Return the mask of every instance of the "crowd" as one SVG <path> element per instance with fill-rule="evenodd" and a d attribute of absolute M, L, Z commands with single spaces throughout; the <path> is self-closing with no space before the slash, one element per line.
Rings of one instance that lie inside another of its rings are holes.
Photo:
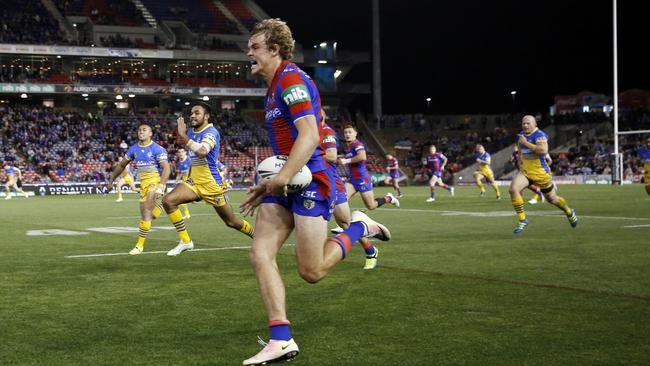
<path fill-rule="evenodd" d="M 44 7 L 40 0 L 3 0 L 0 9 L 0 43 L 33 44 L 58 44 L 62 43 L 61 33 L 57 22 Z"/>

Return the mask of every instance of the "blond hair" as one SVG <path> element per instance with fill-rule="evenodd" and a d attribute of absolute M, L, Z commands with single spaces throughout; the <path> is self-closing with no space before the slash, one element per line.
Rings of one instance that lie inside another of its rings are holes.
<path fill-rule="evenodd" d="M 251 35 L 262 34 L 264 35 L 266 45 L 269 47 L 276 44 L 279 48 L 279 54 L 283 60 L 291 60 L 293 57 L 294 44 L 295 42 L 292 36 L 292 32 L 286 23 L 278 18 L 273 19 L 266 19 L 259 22 L 255 25 L 251 32 Z"/>

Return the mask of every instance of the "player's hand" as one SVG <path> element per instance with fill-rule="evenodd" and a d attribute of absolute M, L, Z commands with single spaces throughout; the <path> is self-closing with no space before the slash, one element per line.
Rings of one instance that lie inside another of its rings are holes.
<path fill-rule="evenodd" d="M 346 158 L 339 158 L 339 163 L 342 165 L 346 165 L 350 163 L 350 159 Z"/>
<path fill-rule="evenodd" d="M 521 135 L 517 135 L 519 136 L 518 143 L 518 145 L 526 146 L 526 144 L 527 140 L 526 140 L 525 136 L 524 136 L 520 134 Z"/>
<path fill-rule="evenodd" d="M 273 196 L 280 196 L 282 197 L 287 196 L 287 184 L 289 183 L 289 179 L 284 179 L 279 173 L 267 181 L 266 186 L 266 193 L 267 193 Z"/>
<path fill-rule="evenodd" d="M 189 138 L 187 135 L 187 126 L 182 116 L 179 116 L 177 120 L 177 122 L 178 142 L 183 146 L 185 146 L 189 140 Z"/>
<path fill-rule="evenodd" d="M 256 185 L 248 189 L 248 194 L 244 201 L 240 206 L 240 212 L 245 216 L 251 216 L 254 214 L 255 210 L 261 203 L 262 198 L 266 193 L 266 182 Z"/>
<path fill-rule="evenodd" d="M 156 189 L 154 195 L 155 199 L 158 200 L 164 195 L 164 189 L 165 189 L 164 185 L 160 184 L 159 184 Z"/>

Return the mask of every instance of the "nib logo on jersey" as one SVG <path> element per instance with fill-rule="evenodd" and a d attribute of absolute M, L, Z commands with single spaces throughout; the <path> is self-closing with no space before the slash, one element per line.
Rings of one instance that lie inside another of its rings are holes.
<path fill-rule="evenodd" d="M 301 84 L 297 84 L 289 87 L 282 93 L 282 98 L 288 106 L 292 106 L 292 105 L 310 100 L 310 96 L 305 85 Z"/>

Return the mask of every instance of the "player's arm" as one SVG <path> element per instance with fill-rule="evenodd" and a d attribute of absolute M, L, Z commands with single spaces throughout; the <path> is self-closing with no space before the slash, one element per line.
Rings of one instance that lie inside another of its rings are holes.
<path fill-rule="evenodd" d="M 156 194 L 162 195 L 164 192 L 165 186 L 170 175 L 171 171 L 170 165 L 169 164 L 167 160 L 159 160 L 159 164 L 162 169 L 161 179 L 159 184 L 156 190 Z"/>
<path fill-rule="evenodd" d="M 325 153 L 326 160 L 331 163 L 336 163 L 338 158 L 337 152 L 338 154 L 338 152 L 336 147 L 329 147 L 331 148 L 326 148 Z"/>
<path fill-rule="evenodd" d="M 552 165 L 553 161 L 551 157 L 550 158 L 550 154 L 546 153 L 544 158 L 546 162 L 547 165 L 550 166 Z"/>
<path fill-rule="evenodd" d="M 22 180 L 22 173 L 20 169 L 16 167 L 13 169 L 15 169 L 17 177 L 18 180 Z"/>
<path fill-rule="evenodd" d="M 111 174 L 108 181 L 107 186 L 110 190 L 111 189 L 116 178 L 121 175 L 121 174 L 129 163 L 132 161 L 128 156 L 125 156 L 117 165 Z"/>
<path fill-rule="evenodd" d="M 447 157 L 446 156 L 441 154 L 441 158 L 442 162 L 440 170 L 443 171 L 444 171 L 444 169 L 448 161 Z"/>
<path fill-rule="evenodd" d="M 276 176 L 276 177 L 269 182 L 269 188 L 272 194 L 282 194 L 286 185 L 293 176 L 307 163 L 317 147 L 319 143 L 319 135 L 316 120 L 314 114 L 310 114 L 296 120 L 294 123 L 298 131 L 298 136 L 291 150 L 286 163 Z"/>
<path fill-rule="evenodd" d="M 520 146 L 524 146 L 534 152 L 534 153 L 539 155 L 548 154 L 548 143 L 545 138 L 541 138 L 537 140 L 534 144 L 527 141 L 523 135 L 519 135 L 519 140 L 518 142 Z"/>
<path fill-rule="evenodd" d="M 367 158 L 365 149 L 361 149 L 357 151 L 357 155 L 352 158 L 341 159 L 341 163 L 345 165 L 346 164 L 359 163 L 357 162 L 365 161 Z"/>
<path fill-rule="evenodd" d="M 187 127 L 182 116 L 177 119 L 177 125 L 178 139 L 179 143 L 192 151 L 198 156 L 202 158 L 206 156 L 214 146 L 207 142 L 206 141 L 198 142 L 191 140 L 187 134 Z"/>

